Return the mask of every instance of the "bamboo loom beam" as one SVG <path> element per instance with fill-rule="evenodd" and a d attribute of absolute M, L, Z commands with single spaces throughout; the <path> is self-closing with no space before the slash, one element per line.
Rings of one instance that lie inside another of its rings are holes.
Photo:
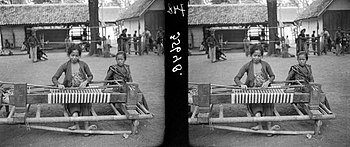
<path fill-rule="evenodd" d="M 234 127 L 224 126 L 219 126 L 213 125 L 215 126 L 206 126 L 209 127 L 219 129 L 229 130 L 233 131 L 237 131 L 249 133 L 253 133 L 268 134 L 274 134 L 289 135 L 293 135 L 310 134 L 315 134 L 315 131 L 282 131 L 266 130 L 254 130 L 243 128 Z"/>
<path fill-rule="evenodd" d="M 307 115 L 299 116 L 301 115 L 296 115 L 292 116 L 273 116 L 255 117 L 237 117 L 219 118 L 209 118 L 209 122 L 216 123 L 239 123 L 256 122 L 267 122 L 272 121 L 270 122 L 281 121 L 296 121 L 311 120 L 309 116 Z M 321 119 L 319 120 L 326 119 L 334 119 L 335 117 L 335 115 L 322 115 L 322 117 L 318 119 Z M 200 124 L 197 120 L 197 118 L 188 118 L 189 124 Z"/>
<path fill-rule="evenodd" d="M 199 106 L 195 106 L 194 110 L 192 114 L 191 119 L 194 119 L 196 114 L 198 113 Z"/>
<path fill-rule="evenodd" d="M 329 114 L 333 114 L 324 104 L 320 103 L 320 105 L 323 109 L 324 110 Z"/>
<path fill-rule="evenodd" d="M 15 106 L 14 105 L 11 109 L 11 110 L 7 118 L 12 118 L 13 115 L 15 110 Z"/>
<path fill-rule="evenodd" d="M 115 113 L 115 114 L 119 116 L 120 115 L 122 114 L 116 109 L 117 108 L 113 105 L 115 104 L 110 103 L 110 105 Z"/>
<path fill-rule="evenodd" d="M 93 116 L 97 116 L 97 114 L 93 107 L 91 107 L 91 113 Z"/>
<path fill-rule="evenodd" d="M 145 114 L 150 114 L 150 113 L 143 105 L 138 102 L 137 105 Z"/>
<path fill-rule="evenodd" d="M 32 118 L 26 118 L 25 121 L 27 123 L 52 123 L 71 122 L 82 122 L 87 121 L 91 122 L 96 121 L 113 121 L 124 120 L 128 120 L 127 116 L 123 115 L 118 116 L 112 115 L 107 115 L 105 116 L 88 116 L 70 117 L 50 117 Z M 13 118 L 0 118 L 0 124 L 15 124 Z M 137 119 L 149 119 L 153 118 L 153 115 L 151 114 L 147 115 L 139 115 Z"/>
<path fill-rule="evenodd" d="M 274 107 L 274 111 L 273 109 L 275 115 L 278 116 L 280 116 L 279 112 L 277 111 L 276 107 Z"/>
<path fill-rule="evenodd" d="M 54 127 L 42 126 L 29 125 L 28 127 L 30 128 L 37 129 L 52 131 L 63 132 L 70 133 L 87 134 L 94 134 L 105 135 L 109 135 L 126 134 L 130 134 L 133 132 L 129 131 L 111 131 L 95 130 L 72 130 L 61 128 Z"/>
<path fill-rule="evenodd" d="M 304 115 L 296 105 L 296 104 L 293 103 L 292 105 L 299 115 L 302 115 L 300 116 Z"/>

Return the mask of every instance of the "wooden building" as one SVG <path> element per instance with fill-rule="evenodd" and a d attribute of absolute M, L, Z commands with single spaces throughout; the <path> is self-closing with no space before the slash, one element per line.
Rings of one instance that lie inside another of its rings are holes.
<path fill-rule="evenodd" d="M 164 31 L 165 25 L 165 13 L 164 0 L 136 0 L 133 4 L 128 7 L 128 8 L 121 12 L 120 16 L 116 21 L 122 28 L 126 28 L 127 30 L 127 34 L 134 34 L 135 29 L 138 33 L 142 34 L 145 30 L 147 28 L 151 33 L 153 37 L 155 37 L 157 32 L 161 26 Z"/>
<path fill-rule="evenodd" d="M 38 39 L 51 42 L 50 45 L 62 45 L 62 43 L 66 37 L 71 26 L 76 26 L 83 25 L 88 26 L 89 22 L 89 15 L 88 6 L 84 4 L 39 4 L 35 5 L 0 5 L 0 27 L 1 43 L 3 47 L 6 38 L 9 42 L 13 44 L 13 47 L 21 47 L 22 43 L 29 37 L 32 31 L 36 31 L 36 35 Z"/>
<path fill-rule="evenodd" d="M 190 48 L 199 48 L 201 43 L 209 34 L 209 29 L 215 30 L 216 39 L 220 39 L 224 42 L 233 42 L 223 46 L 223 48 L 243 48 L 243 44 L 241 43 L 246 35 L 252 39 L 256 38 L 261 32 L 263 28 L 266 35 L 267 35 L 265 39 L 268 40 L 267 15 L 267 6 L 265 5 L 250 3 L 252 4 L 231 4 L 209 5 L 189 5 L 188 10 L 188 39 L 189 39 L 188 43 Z M 293 31 L 295 26 L 294 25 L 294 21 L 301 10 L 295 7 L 278 7 L 277 12 L 277 18 L 280 25 L 278 30 L 280 35 L 286 36 L 287 35 L 291 36 L 294 35 Z"/>
<path fill-rule="evenodd" d="M 299 31 L 305 28 L 306 30 L 306 34 L 312 34 L 312 31 L 315 30 L 317 34 L 321 34 L 323 30 L 324 26 L 328 30 L 332 38 L 333 38 L 336 31 L 338 27 L 342 27 L 340 28 L 347 33 L 349 33 L 350 31 L 350 1 L 348 0 L 316 0 L 307 7 L 298 17 L 295 21 L 299 26 Z"/>
<path fill-rule="evenodd" d="M 201 43 L 209 34 L 209 29 L 215 29 L 215 35 L 217 39 L 221 38 L 224 42 L 233 42 L 225 46 L 225 48 L 243 48 L 242 42 L 250 26 L 267 26 L 267 9 L 266 5 L 248 4 L 221 4 L 219 5 L 188 5 L 188 28 L 189 48 L 195 48 L 199 47 Z"/>

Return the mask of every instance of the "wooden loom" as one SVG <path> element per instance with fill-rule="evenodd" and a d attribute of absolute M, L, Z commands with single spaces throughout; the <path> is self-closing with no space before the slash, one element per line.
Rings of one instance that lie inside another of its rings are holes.
<path fill-rule="evenodd" d="M 138 85 L 134 83 L 127 83 L 126 85 L 127 92 L 123 93 L 111 92 L 111 88 L 120 86 L 122 85 L 100 86 L 91 88 L 88 87 L 83 89 L 75 88 L 65 88 L 60 91 L 69 91 L 65 93 L 53 94 L 52 90 L 57 92 L 57 87 L 38 85 L 23 83 L 11 83 L 7 82 L 7 84 L 13 84 L 14 93 L 10 97 L 9 105 L 2 103 L 0 98 L 0 110 L 4 106 L 7 117 L 3 118 L 0 118 L 0 124 L 24 124 L 28 127 L 38 129 L 49 130 L 54 131 L 75 133 L 90 134 L 136 134 L 139 123 L 139 120 L 150 119 L 154 117 L 143 104 L 142 101 L 142 93 L 138 93 Z M 92 116 L 84 116 L 72 117 L 68 116 L 68 112 L 64 108 L 63 116 L 55 117 L 41 117 L 41 105 L 49 104 L 62 104 L 66 103 L 107 103 L 113 110 L 115 114 L 113 115 L 97 115 L 93 107 L 91 107 L 91 112 Z M 30 124 L 43 123 L 51 123 L 74 122 L 106 121 L 124 121 L 126 120 L 131 120 L 131 131 L 117 131 L 91 130 L 94 128 L 85 128 L 85 130 L 70 130 L 61 128 L 42 126 L 36 126 Z M 35 118 L 27 116 L 29 109 L 33 105 L 37 106 Z M 90 93 L 86 91 L 93 91 L 100 88 L 104 89 L 102 93 Z M 110 89 L 110 92 L 104 94 L 104 92 Z M 82 94 L 83 91 L 88 94 Z"/>
<path fill-rule="evenodd" d="M 334 119 L 335 115 L 331 111 L 328 105 L 320 102 L 323 100 L 327 100 L 325 95 L 321 90 L 321 85 L 313 83 L 308 85 L 304 85 L 300 84 L 300 81 L 283 81 L 281 82 L 274 82 L 273 86 L 267 89 L 255 88 L 247 88 L 254 93 L 247 93 L 233 92 L 236 91 L 243 91 L 237 86 L 218 85 L 206 83 L 189 83 L 189 87 L 192 94 L 192 99 L 189 99 L 190 104 L 192 113 L 188 120 L 189 124 L 209 124 L 209 127 L 213 128 L 237 131 L 253 133 L 274 134 L 311 134 L 318 135 L 320 132 L 320 128 L 322 124 L 321 120 L 328 119 Z M 290 115 L 282 116 L 274 107 L 274 112 L 275 116 L 252 117 L 250 112 L 246 111 L 247 117 L 224 117 L 223 108 L 223 104 L 248 104 L 250 103 L 290 103 L 298 114 L 299 115 Z M 314 131 L 282 131 L 270 130 L 255 130 L 235 127 L 214 125 L 212 124 L 227 123 L 236 123 L 269 122 L 292 121 L 305 121 L 308 120 L 314 121 Z M 214 105 L 219 105 L 219 117 L 215 117 L 211 116 Z M 311 91 L 308 93 L 303 93 L 294 91 L 299 87 L 308 87 Z M 283 91 L 278 94 L 269 94 L 265 93 L 261 94 L 260 90 L 265 91 L 271 90 L 274 91 Z M 300 85 L 282 86 L 280 85 L 288 82 L 298 82 Z"/>

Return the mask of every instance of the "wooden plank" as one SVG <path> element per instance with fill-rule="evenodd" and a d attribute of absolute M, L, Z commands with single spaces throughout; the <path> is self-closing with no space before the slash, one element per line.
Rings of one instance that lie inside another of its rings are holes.
<path fill-rule="evenodd" d="M 133 111 L 129 111 L 126 106 L 128 106 L 126 104 L 122 104 L 121 107 L 122 110 L 129 120 L 130 119 L 136 119 L 140 116 L 138 114 L 134 114 Z"/>
<path fill-rule="evenodd" d="M 198 105 L 200 107 L 199 111 L 200 109 L 200 113 L 201 111 L 201 107 L 209 107 L 210 103 L 210 84 L 202 84 L 198 85 L 198 93 L 199 97 L 197 98 L 199 98 Z"/>
<path fill-rule="evenodd" d="M 311 84 L 309 85 L 308 86 L 309 90 L 310 88 L 310 96 L 309 109 L 312 110 L 318 110 L 319 108 L 320 101 L 321 97 L 321 92 L 320 94 L 321 89 L 321 85 L 319 84 Z"/>
<path fill-rule="evenodd" d="M 138 115 L 139 113 L 135 110 L 128 110 L 129 114 L 132 115 Z"/>
<path fill-rule="evenodd" d="M 138 85 L 134 83 L 127 83 L 126 86 L 127 92 L 126 107 L 128 110 L 131 109 L 135 110 L 136 109 L 137 101 L 138 103 L 137 95 Z"/>
<path fill-rule="evenodd" d="M 41 105 L 39 105 L 41 104 L 37 105 L 36 116 L 36 118 L 40 118 Z"/>
<path fill-rule="evenodd" d="M 296 105 L 296 104 L 293 103 L 292 105 L 299 115 L 304 115 L 299 109 Z"/>
<path fill-rule="evenodd" d="M 115 113 L 117 115 L 121 115 L 121 113 L 115 108 L 114 104 L 110 103 L 110 105 Z"/>

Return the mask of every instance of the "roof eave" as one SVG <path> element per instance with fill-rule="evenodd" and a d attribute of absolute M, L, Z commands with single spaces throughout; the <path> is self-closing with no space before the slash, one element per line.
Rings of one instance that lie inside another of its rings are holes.
<path fill-rule="evenodd" d="M 148 6 L 142 11 L 140 11 L 142 12 L 138 14 L 138 15 L 130 17 L 123 18 L 118 20 L 116 20 L 116 22 L 125 20 L 130 19 L 136 18 L 142 16 L 149 8 L 156 0 L 152 0 Z M 123 10 L 125 11 L 128 9 Z"/>

